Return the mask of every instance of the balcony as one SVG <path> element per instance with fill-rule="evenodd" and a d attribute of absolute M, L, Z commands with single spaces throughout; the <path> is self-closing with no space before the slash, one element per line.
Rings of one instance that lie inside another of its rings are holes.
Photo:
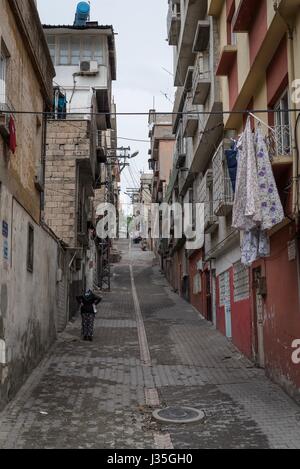
<path fill-rule="evenodd" d="M 214 231 L 218 225 L 218 221 L 217 217 L 214 212 L 213 189 L 213 170 L 208 170 L 202 180 L 200 185 L 198 189 L 197 202 L 204 204 L 204 228 L 205 232 L 210 233 Z"/>
<path fill-rule="evenodd" d="M 208 15 L 212 16 L 216 16 L 215 17 L 220 15 L 224 2 L 224 0 L 208 0 Z"/>
<path fill-rule="evenodd" d="M 181 22 L 181 15 L 179 9 L 179 5 L 175 2 L 172 0 L 170 0 L 169 5 L 169 9 L 167 19 L 167 23 L 168 39 L 169 45 L 174 46 L 178 44 L 180 32 Z"/>
<path fill-rule="evenodd" d="M 213 187 L 214 197 L 213 210 L 215 215 L 220 216 L 225 216 L 231 212 L 233 205 L 234 199 L 234 195 L 231 180 L 229 174 L 227 163 L 225 155 L 225 149 L 230 148 L 230 142 L 224 141 L 220 145 L 213 158 L 213 167 L 214 189 Z"/>
<path fill-rule="evenodd" d="M 248 32 L 253 22 L 255 12 L 258 12 L 261 0 L 241 0 L 237 11 L 236 12 L 233 22 L 233 32 Z"/>
<path fill-rule="evenodd" d="M 181 147 L 181 145 L 177 145 L 174 155 L 174 165 L 177 170 L 181 170 L 185 167 L 186 157 L 186 153 Z"/>
<path fill-rule="evenodd" d="M 237 46 L 231 45 L 227 45 L 223 47 L 223 48 L 219 62 L 216 72 L 216 76 L 228 76 L 229 73 L 237 57 Z"/>
<path fill-rule="evenodd" d="M 199 21 L 205 20 L 207 13 L 207 0 L 185 0 L 181 14 L 181 26 L 180 35 L 176 51 L 175 50 L 174 75 L 174 82 L 175 86 L 183 86 L 187 69 L 194 61 L 194 57 L 193 46 L 195 38 L 195 35 Z"/>
<path fill-rule="evenodd" d="M 198 21 L 193 47 L 193 51 L 194 53 L 203 52 L 207 50 L 209 44 L 210 32 L 210 22 L 206 20 L 201 20 L 203 21 Z"/>
<path fill-rule="evenodd" d="M 185 105 L 183 111 L 183 116 L 182 120 L 183 124 L 183 137 L 192 137 L 195 135 L 198 125 L 198 121 L 197 106 L 193 105 L 192 93 L 189 93 L 186 99 Z"/>
<path fill-rule="evenodd" d="M 204 105 L 207 99 L 211 86 L 211 74 L 209 68 L 209 59 L 208 55 L 205 55 L 199 59 L 195 67 L 193 77 L 193 105 Z"/>

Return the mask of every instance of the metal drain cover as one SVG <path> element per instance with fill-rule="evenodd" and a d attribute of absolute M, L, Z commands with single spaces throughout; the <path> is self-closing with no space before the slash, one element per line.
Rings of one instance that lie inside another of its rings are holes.
<path fill-rule="evenodd" d="M 204 412 L 200 411 L 200 410 L 188 407 L 165 407 L 167 408 L 155 410 L 153 413 L 153 417 L 161 422 L 172 423 L 180 424 L 191 423 L 203 420 L 205 416 Z"/>

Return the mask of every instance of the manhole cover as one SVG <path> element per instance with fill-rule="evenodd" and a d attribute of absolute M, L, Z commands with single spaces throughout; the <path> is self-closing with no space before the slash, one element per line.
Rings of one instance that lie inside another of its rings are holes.
<path fill-rule="evenodd" d="M 167 408 L 155 410 L 153 413 L 153 417 L 158 420 L 163 422 L 174 423 L 191 423 L 203 420 L 205 416 L 204 412 L 198 410 L 193 408 L 187 407 L 167 407 Z"/>

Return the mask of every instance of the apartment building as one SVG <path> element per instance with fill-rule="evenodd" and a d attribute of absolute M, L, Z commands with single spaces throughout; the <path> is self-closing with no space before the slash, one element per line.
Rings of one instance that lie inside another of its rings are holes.
<path fill-rule="evenodd" d="M 217 73 L 220 78 L 224 106 L 231 112 L 223 117 L 225 129 L 234 129 L 238 135 L 245 126 L 245 116 L 233 112 L 240 109 L 269 110 L 269 112 L 255 113 L 251 123 L 253 128 L 261 126 L 268 139 L 269 152 L 276 183 L 286 218 L 269 232 L 270 240 L 270 256 L 253 264 L 247 273 L 239 264 L 217 266 L 218 281 L 224 285 L 225 297 L 230 294 L 232 335 L 234 343 L 260 366 L 265 367 L 267 374 L 286 388 L 294 397 L 299 398 L 300 381 L 297 368 L 291 359 L 291 344 L 300 335 L 299 314 L 299 159 L 297 147 L 298 135 L 296 104 L 292 98 L 294 80 L 299 76 L 299 40 L 300 1 L 278 1 L 264 0 L 257 3 L 241 1 L 209 2 L 208 11 L 219 23 L 221 49 Z M 217 305 L 217 325 L 224 332 L 224 310 L 219 301 Z M 238 305 L 237 298 L 242 298 Z"/>
<path fill-rule="evenodd" d="M 166 199 L 170 203 L 205 203 L 205 226 L 209 232 L 215 231 L 217 227 L 216 218 L 213 213 L 210 201 L 210 195 L 212 191 L 212 157 L 222 140 L 223 134 L 222 100 L 221 98 L 220 81 L 216 76 L 219 46 L 219 36 L 218 25 L 215 19 L 207 15 L 207 1 L 169 1 L 168 30 L 169 44 L 174 46 L 174 84 L 177 88 L 174 107 L 173 132 L 176 137 L 176 147 L 174 157 L 174 165 Z M 203 250 L 187 251 L 185 247 L 185 238 L 180 239 L 171 239 L 170 250 L 173 259 L 172 266 L 172 281 L 173 287 L 203 313 L 211 321 L 214 314 L 210 298 L 212 287 L 211 282 L 210 263 L 206 269 L 207 295 L 200 296 L 199 278 L 201 274 L 198 268 L 203 257 Z"/>
<path fill-rule="evenodd" d="M 0 246 L 1 255 L 0 264 L 0 409 L 15 394 L 30 372 L 39 362 L 55 338 L 56 332 L 56 286 L 58 259 L 62 251 L 62 247 L 50 229 L 44 224 L 41 216 L 43 208 L 43 179 L 45 163 L 45 140 L 46 122 L 44 112 L 50 110 L 52 103 L 52 80 L 55 74 L 34 0 L 0 0 L 0 33 L 0 221 L 1 225 Z"/>
<path fill-rule="evenodd" d="M 53 116 L 48 121 L 46 160 L 45 199 L 45 220 L 58 237 L 65 243 L 69 256 L 67 267 L 69 282 L 65 300 L 68 305 L 63 323 L 75 314 L 78 308 L 76 297 L 86 288 L 92 288 L 99 285 L 98 278 L 98 260 L 94 258 L 95 225 L 96 221 L 95 205 L 105 201 L 106 176 L 108 163 L 107 152 L 112 140 L 110 133 L 114 130 L 111 114 L 112 110 L 112 81 L 116 79 L 116 56 L 113 26 L 103 26 L 94 21 L 90 21 L 90 7 L 88 3 L 80 2 L 77 7 L 74 25 L 44 25 L 44 31 L 56 73 L 53 84 L 54 90 Z M 109 174 L 113 168 L 109 165 Z"/>
<path fill-rule="evenodd" d="M 292 97 L 294 80 L 299 76 L 298 43 L 300 6 L 298 1 L 283 1 L 212 0 L 208 1 L 169 1 L 168 30 L 169 43 L 174 46 L 174 82 L 177 87 L 174 109 L 173 131 L 176 136 L 176 149 L 174 155 L 174 164 L 166 199 L 168 203 L 178 202 L 204 203 L 204 241 L 201 249 L 187 251 L 184 238 L 171 240 L 171 282 L 175 290 L 188 300 L 244 353 L 295 397 L 299 398 L 299 374 L 291 359 L 293 341 L 299 337 L 299 158 L 297 144 L 299 137 L 297 106 Z M 268 231 L 270 255 L 252 263 L 250 268 L 242 263 L 243 233 L 233 228 L 232 213 L 235 201 L 235 195 L 226 152 L 238 143 L 239 136 L 243 133 L 249 116 L 253 133 L 259 127 L 264 136 L 285 219 Z M 255 111 L 250 114 L 243 110 Z"/>
<path fill-rule="evenodd" d="M 150 110 L 148 119 L 149 129 L 149 135 L 151 148 L 149 150 L 149 169 L 153 171 L 151 194 L 152 194 L 152 203 L 160 205 L 164 202 L 173 164 L 173 156 L 175 141 L 172 131 L 172 116 L 165 114 L 156 114 L 156 110 Z M 167 245 L 165 240 L 161 238 L 161 218 L 162 214 L 160 214 L 160 219 L 155 220 L 154 212 L 152 210 L 153 226 L 152 227 L 157 233 L 151 242 L 153 251 L 160 257 L 161 266 L 164 271 L 168 257 L 166 249 Z M 153 224 L 157 222 L 157 228 Z M 154 230 L 152 234 L 154 237 Z"/>

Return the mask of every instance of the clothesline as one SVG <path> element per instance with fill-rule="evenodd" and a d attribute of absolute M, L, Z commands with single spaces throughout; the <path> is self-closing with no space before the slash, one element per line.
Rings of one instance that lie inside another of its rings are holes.
<path fill-rule="evenodd" d="M 240 114 L 245 115 L 252 115 L 256 117 L 255 114 L 288 113 L 293 113 L 295 112 L 300 113 L 300 109 L 296 108 L 297 109 L 266 109 L 250 110 L 246 109 L 242 110 L 214 111 L 186 111 L 176 112 L 160 111 L 151 113 L 152 116 L 169 115 L 169 116 L 180 115 L 236 115 Z M 149 111 L 147 112 L 78 112 L 74 112 L 66 113 L 66 115 L 79 116 L 149 116 Z M 3 110 L 1 109 L 0 113 L 7 114 L 41 115 L 49 116 L 53 115 L 54 111 L 29 111 Z"/>
<path fill-rule="evenodd" d="M 262 120 L 256 116 L 251 112 L 249 112 L 249 115 L 255 119 L 264 126 L 275 134 L 276 133 L 275 129 L 268 125 Z"/>

